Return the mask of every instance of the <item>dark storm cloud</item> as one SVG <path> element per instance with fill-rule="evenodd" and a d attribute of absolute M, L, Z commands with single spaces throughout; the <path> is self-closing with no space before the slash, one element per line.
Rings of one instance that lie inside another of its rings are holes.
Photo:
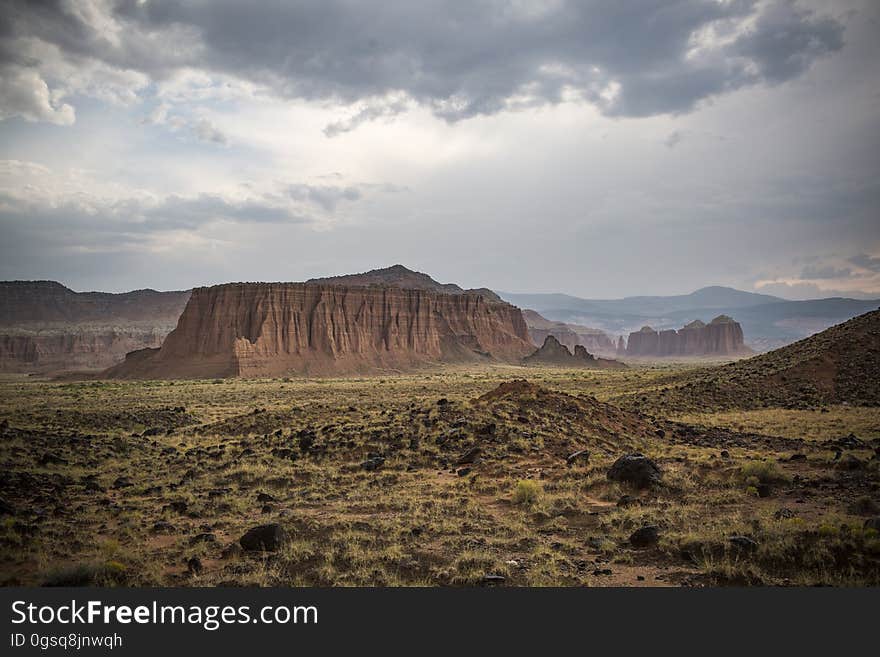
<path fill-rule="evenodd" d="M 141 72 L 157 80 L 185 66 L 240 77 L 263 85 L 279 96 L 350 103 L 399 93 L 432 109 L 435 114 L 450 121 L 511 108 L 558 102 L 571 95 L 587 100 L 608 116 L 642 116 L 687 112 L 703 99 L 755 84 L 778 84 L 801 74 L 819 57 L 843 47 L 843 26 L 834 19 L 809 13 L 784 0 L 763 4 L 748 0 L 692 0 L 504 2 L 500 0 L 355 3 L 332 0 L 244 3 L 232 0 L 116 2 L 108 16 L 93 3 L 30 2 L 21 0 L 8 3 L 0 56 L 5 72 L 16 74 L 15 102 L 22 106 L 22 88 L 30 84 L 39 100 L 46 84 L 64 86 L 40 66 L 44 53 L 31 42 L 54 44 L 68 58 L 99 61 L 107 66 Z M 347 120 L 327 127 L 331 137 L 362 122 L 402 110 L 400 105 L 370 105 Z M 1 117 L 19 113 L 4 90 L 0 90 Z M 29 118 L 41 119 L 40 112 L 30 110 Z M 41 75 L 21 76 L 31 69 Z"/>

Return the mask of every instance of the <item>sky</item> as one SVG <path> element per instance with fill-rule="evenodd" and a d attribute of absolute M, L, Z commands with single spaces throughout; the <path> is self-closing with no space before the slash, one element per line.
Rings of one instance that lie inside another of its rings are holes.
<path fill-rule="evenodd" d="M 402 264 L 446 282 L 513 292 L 562 292 L 589 298 L 686 293 L 707 285 L 724 285 L 796 299 L 832 296 L 880 297 L 880 5 L 874 0 L 830 2 L 678 0 L 340 1 L 5 0 L 0 12 L 0 279 L 51 279 L 77 290 L 181 289 L 230 281 L 293 281 Z"/>

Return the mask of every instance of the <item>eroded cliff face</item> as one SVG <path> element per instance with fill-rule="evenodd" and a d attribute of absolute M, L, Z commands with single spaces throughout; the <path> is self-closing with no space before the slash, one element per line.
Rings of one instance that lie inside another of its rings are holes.
<path fill-rule="evenodd" d="M 535 311 L 526 309 L 522 311 L 532 342 L 537 346 L 543 345 L 547 337 L 551 336 L 571 351 L 580 345 L 592 354 L 615 355 L 616 351 L 615 344 L 607 334 L 600 330 L 578 325 L 548 320 Z"/>
<path fill-rule="evenodd" d="M 189 292 L 158 292 L 151 290 L 141 290 L 119 294 L 95 292 L 75 292 L 57 282 L 47 281 L 0 281 L 0 372 L 48 374 L 76 370 L 102 370 L 124 360 L 126 353 L 136 349 L 159 346 L 164 338 L 174 327 L 189 297 Z"/>
<path fill-rule="evenodd" d="M 452 294 L 416 289 L 333 285 L 318 283 L 241 283 L 195 289 L 175 329 L 168 336 L 159 350 L 134 354 L 106 373 L 110 377 L 131 378 L 259 377 L 292 374 L 322 375 L 369 372 L 379 370 L 404 370 L 431 363 L 494 360 L 516 362 L 533 350 L 520 309 L 503 302 L 496 302 L 478 294 Z"/>
<path fill-rule="evenodd" d="M 41 331 L 0 335 L 0 372 L 11 373 L 54 373 L 71 370 L 102 370 L 122 361 L 128 352 L 139 349 L 159 346 L 168 331 L 159 329 L 98 329 L 92 330 Z"/>
<path fill-rule="evenodd" d="M 722 315 L 705 324 L 698 320 L 690 323 L 677 331 L 671 329 L 658 332 L 648 326 L 630 334 L 626 345 L 625 354 L 631 357 L 717 356 L 734 356 L 747 355 L 753 352 L 744 343 L 741 325 L 730 317 Z"/>

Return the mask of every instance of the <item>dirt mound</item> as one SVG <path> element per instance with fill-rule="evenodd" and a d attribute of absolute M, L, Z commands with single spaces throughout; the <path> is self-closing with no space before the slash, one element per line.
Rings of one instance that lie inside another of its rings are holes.
<path fill-rule="evenodd" d="M 490 301 L 482 295 L 467 293 L 457 294 L 379 286 L 348 286 L 311 283 L 238 283 L 195 289 L 176 327 L 157 352 L 143 351 L 104 373 L 109 378 L 168 378 L 261 377 L 291 374 L 326 375 L 412 369 L 434 363 L 461 363 L 494 360 L 516 363 L 532 349 L 520 310 L 506 303 Z"/>
<path fill-rule="evenodd" d="M 514 380 L 503 384 L 474 400 L 475 404 L 490 408 L 494 414 L 527 426 L 544 437 L 545 444 L 551 446 L 560 445 L 571 452 L 588 447 L 598 447 L 609 453 L 613 453 L 642 446 L 648 441 L 657 439 L 663 423 L 659 423 L 636 412 L 624 410 L 588 395 L 575 396 L 550 390 L 523 380 Z"/>
<path fill-rule="evenodd" d="M 612 360 L 597 358 L 588 352 L 585 347 L 579 344 L 574 346 L 574 354 L 553 335 L 547 335 L 542 346 L 537 350 L 522 360 L 525 365 L 551 365 L 607 369 L 617 369 L 627 367 L 622 362 Z"/>
<path fill-rule="evenodd" d="M 667 381 L 668 387 L 625 401 L 629 404 L 644 404 L 656 411 L 667 412 L 697 411 L 736 408 L 751 409 L 767 407 L 810 408 L 827 404 L 846 404 L 862 406 L 879 406 L 880 399 L 880 310 L 860 316 L 793 344 L 749 359 L 676 377 Z"/>

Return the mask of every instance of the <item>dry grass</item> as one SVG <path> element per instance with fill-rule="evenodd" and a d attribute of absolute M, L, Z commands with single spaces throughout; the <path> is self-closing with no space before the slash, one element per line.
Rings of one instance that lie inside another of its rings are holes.
<path fill-rule="evenodd" d="M 598 402 L 655 388 L 677 365 L 597 371 L 500 367 L 369 378 L 207 381 L 54 383 L 7 377 L 0 382 L 0 419 L 10 426 L 0 432 L 1 496 L 15 511 L 0 518 L 0 580 L 6 584 L 193 585 L 543 585 L 878 584 L 880 558 L 876 533 L 862 528 L 878 500 L 878 468 L 868 445 L 846 451 L 859 461 L 843 470 L 834 452 L 819 443 L 854 432 L 866 441 L 880 434 L 877 409 L 831 407 L 828 412 L 768 410 L 675 418 L 686 423 L 807 439 L 797 444 L 720 431 L 709 440 L 702 429 L 679 435 L 656 418 L 610 413 Z M 607 468 L 622 453 L 637 448 L 656 460 L 665 474 L 662 486 L 640 492 L 606 479 Z M 291 537 L 276 553 L 223 555 L 249 527 L 278 521 Z M 471 401 L 502 383 L 523 376 L 544 389 L 488 402 Z M 656 548 L 635 549 L 628 536 L 644 524 L 657 524 L 662 539 Z M 729 547 L 729 536 L 746 535 L 759 546 L 751 553 Z M 749 493 L 749 482 L 773 483 L 772 496 L 763 499 Z M 384 455 L 384 465 L 370 472 L 359 465 L 372 454 Z M 566 464 L 565 455 L 583 447 L 591 452 L 589 460 Z M 476 463 L 457 463 L 472 446 L 482 448 Z M 187 560 L 199 557 L 201 573 L 189 573 Z M 807 453 L 807 461 L 788 461 L 794 451 Z"/>

